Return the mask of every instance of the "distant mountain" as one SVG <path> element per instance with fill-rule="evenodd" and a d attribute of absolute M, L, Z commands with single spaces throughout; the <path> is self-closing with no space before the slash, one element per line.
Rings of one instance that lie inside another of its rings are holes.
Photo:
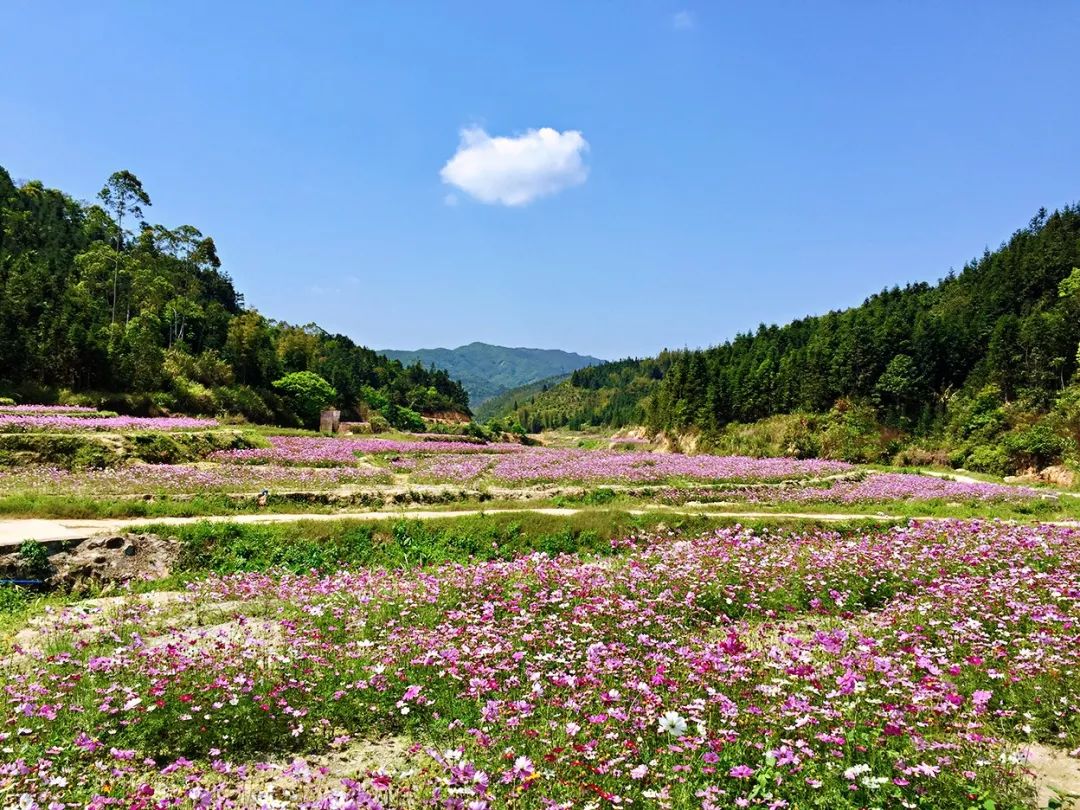
<path fill-rule="evenodd" d="M 447 371 L 452 379 L 459 380 L 467 391 L 473 408 L 505 391 L 552 377 L 561 377 L 581 368 L 606 362 L 597 358 L 553 349 L 511 348 L 476 342 L 454 349 L 438 348 L 412 351 L 380 350 L 381 354 L 410 366 L 418 361 L 426 368 L 432 366 Z"/>

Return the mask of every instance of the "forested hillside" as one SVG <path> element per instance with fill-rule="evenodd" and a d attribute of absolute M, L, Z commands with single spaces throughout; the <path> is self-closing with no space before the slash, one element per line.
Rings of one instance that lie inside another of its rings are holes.
<path fill-rule="evenodd" d="M 464 386 L 474 407 L 509 390 L 557 376 L 563 376 L 578 369 L 604 362 L 596 358 L 559 350 L 505 347 L 476 342 L 454 349 L 422 349 L 413 351 L 383 350 L 386 356 L 406 364 L 420 363 L 426 367 L 433 366 L 444 370 Z"/>
<path fill-rule="evenodd" d="M 243 305 L 243 300 L 221 265 L 213 239 L 189 225 L 170 228 L 143 220 L 152 202 L 136 176 L 117 171 L 103 187 L 97 204 L 81 203 L 36 181 L 16 186 L 7 172 L 0 167 L 0 395 L 35 400 L 79 398 L 125 411 L 235 412 L 259 421 L 296 421 L 297 412 L 278 380 L 289 373 L 311 372 L 324 378 L 334 389 L 334 401 L 349 410 L 378 410 L 392 422 L 416 426 L 416 412 L 468 409 L 467 393 L 444 372 L 406 366 L 313 325 L 297 326 L 271 320 Z"/>
<path fill-rule="evenodd" d="M 545 392 L 568 379 L 570 374 L 560 374 L 519 386 L 492 397 L 473 407 L 474 417 L 477 421 L 482 422 L 495 418 L 505 413 L 517 410 L 520 403 L 530 400 L 536 395 Z"/>
<path fill-rule="evenodd" d="M 957 447 L 978 433 L 988 440 L 1030 429 L 1041 414 L 1069 411 L 1080 342 L 1080 259 L 1080 208 L 1068 207 L 1047 216 L 1044 210 L 996 251 L 989 251 L 937 284 L 920 283 L 882 291 L 855 308 L 802 319 L 783 326 L 764 326 L 707 350 L 666 352 L 654 359 L 622 361 L 577 371 L 564 383 L 525 399 L 509 415 L 531 430 L 557 426 L 645 424 L 658 431 L 694 430 L 717 437 L 733 423 L 747 423 L 783 414 L 858 414 L 900 437 L 950 437 Z M 1060 457 L 1077 438 L 1067 425 L 1054 427 L 1054 437 L 1044 436 L 1043 458 Z M 995 451 L 982 467 L 998 469 L 1021 463 L 1005 461 L 1009 448 L 983 444 L 982 455 Z"/>

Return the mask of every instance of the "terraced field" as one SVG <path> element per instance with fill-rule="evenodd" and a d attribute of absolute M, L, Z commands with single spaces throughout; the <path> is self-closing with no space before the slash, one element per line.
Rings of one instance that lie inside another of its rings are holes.
<path fill-rule="evenodd" d="M 665 455 L 626 449 L 543 448 L 402 436 L 391 440 L 292 435 L 183 464 L 127 463 L 101 470 L 18 466 L 0 473 L 4 503 L 39 510 L 35 520 L 8 508 L 6 565 L 57 587 L 45 595 L 0 584 L 0 652 L 4 657 L 0 804 L 22 808 L 236 808 L 907 807 L 1043 808 L 1072 800 L 1080 751 L 1080 529 L 1072 493 L 807 460 Z M 64 501 L 114 516 L 103 521 L 49 518 Z M 53 543 L 20 542 L 23 530 Z M 192 517 L 167 516 L 186 503 Z"/>

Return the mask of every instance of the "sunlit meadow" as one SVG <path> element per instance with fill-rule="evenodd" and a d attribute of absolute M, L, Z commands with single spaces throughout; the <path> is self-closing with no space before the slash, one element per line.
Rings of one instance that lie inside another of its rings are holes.
<path fill-rule="evenodd" d="M 756 531 L 735 527 L 692 538 L 668 533 L 624 538 L 600 558 L 540 555 L 411 571 L 357 570 L 299 576 L 272 572 L 208 578 L 173 601 L 128 599 L 120 604 L 49 611 L 17 644 L 1 675 L 5 698 L 0 796 L 15 807 L 370 807 L 704 807 L 1023 807 L 1022 744 L 1039 740 L 1065 749 L 1080 747 L 1080 531 L 984 522 L 938 521 L 878 532 Z M 345 774 L 340 766 L 375 740 L 389 753 Z"/>

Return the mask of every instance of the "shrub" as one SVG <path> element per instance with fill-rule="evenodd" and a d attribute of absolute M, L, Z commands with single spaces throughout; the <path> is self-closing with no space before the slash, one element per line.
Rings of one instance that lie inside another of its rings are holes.
<path fill-rule="evenodd" d="M 1042 468 L 1060 461 L 1069 446 L 1069 441 L 1058 435 L 1046 423 L 1039 423 L 1029 427 L 1011 432 L 1004 437 L 1004 447 L 1008 455 L 1011 469 L 1019 469 L 1031 467 Z"/>
<path fill-rule="evenodd" d="M 894 457 L 892 461 L 893 465 L 908 467 L 933 466 L 951 466 L 953 458 L 946 449 L 929 449 L 913 446 L 901 449 Z M 958 465 L 963 463 L 963 456 L 956 460 Z"/>
<path fill-rule="evenodd" d="M 177 409 L 185 413 L 214 414 L 219 410 L 217 399 L 212 391 L 201 383 L 179 375 L 172 380 L 173 392 Z"/>
<path fill-rule="evenodd" d="M 286 402 L 304 424 L 313 426 L 318 423 L 321 411 L 337 399 L 337 392 L 324 378 L 310 371 L 292 372 L 273 382 L 273 387 L 280 392 Z"/>
<path fill-rule="evenodd" d="M 229 386 L 234 384 L 234 375 L 231 367 L 216 351 L 208 350 L 194 356 L 174 349 L 165 353 L 164 372 L 172 379 L 182 377 L 209 387 Z"/>
<path fill-rule="evenodd" d="M 241 415 L 249 421 L 257 423 L 270 423 L 274 421 L 274 412 L 263 396 L 249 386 L 240 385 L 217 388 L 214 392 L 218 400 L 219 406 L 225 412 Z"/>
<path fill-rule="evenodd" d="M 381 413 L 374 412 L 369 415 L 369 422 L 372 433 L 380 433 L 389 431 L 392 427 L 388 421 Z"/>
<path fill-rule="evenodd" d="M 859 463 L 878 461 L 888 452 L 890 441 L 884 434 L 876 418 L 876 414 L 873 408 L 864 404 L 841 400 L 829 414 L 829 423 L 821 437 L 821 455 L 825 458 Z"/>
<path fill-rule="evenodd" d="M 983 445 L 977 447 L 971 451 L 966 460 L 966 465 L 969 469 L 979 472 L 996 475 L 1004 475 L 1008 470 L 1009 458 L 1003 447 Z"/>
<path fill-rule="evenodd" d="M 35 539 L 29 539 L 22 542 L 18 552 L 20 570 L 27 576 L 45 576 L 49 570 L 48 551 L 46 547 Z"/>
<path fill-rule="evenodd" d="M 391 402 L 383 409 L 382 414 L 390 425 L 401 430 L 416 432 L 423 432 L 426 428 L 426 424 L 420 414 L 408 408 L 402 407 Z"/>

